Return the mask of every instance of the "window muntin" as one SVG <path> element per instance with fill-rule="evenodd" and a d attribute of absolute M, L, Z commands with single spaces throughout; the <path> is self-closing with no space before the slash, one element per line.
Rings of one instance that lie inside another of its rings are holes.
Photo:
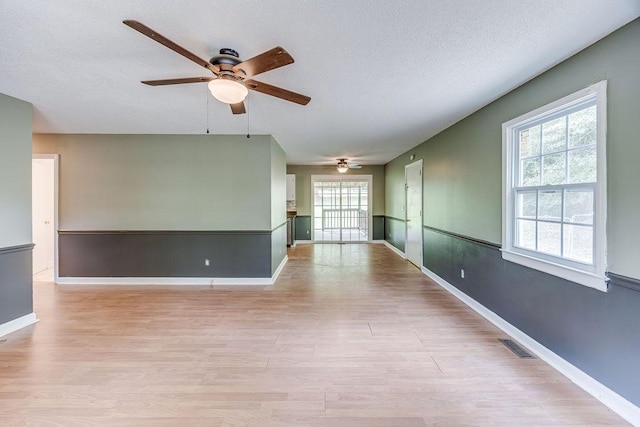
<path fill-rule="evenodd" d="M 594 98 L 565 110 L 561 110 L 550 118 L 544 118 L 533 124 L 525 124 L 514 129 L 514 156 L 517 160 L 513 185 L 516 218 L 513 246 L 524 250 L 538 252 L 546 257 L 560 258 L 570 263 L 580 263 L 593 268 L 595 260 L 593 255 L 594 233 L 593 218 L 595 209 L 594 200 L 596 177 L 596 150 L 597 106 Z"/>
<path fill-rule="evenodd" d="M 503 229 L 503 258 L 606 291 L 605 264 L 606 176 L 605 172 L 606 82 L 605 81 L 503 124 L 503 144 L 505 175 Z M 574 271 L 586 272 L 586 280 L 582 280 Z M 565 274 L 563 267 L 572 271 Z"/>

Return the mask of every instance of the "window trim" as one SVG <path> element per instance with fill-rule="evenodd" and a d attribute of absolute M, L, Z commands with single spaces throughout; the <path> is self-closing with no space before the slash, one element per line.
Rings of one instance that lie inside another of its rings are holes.
<path fill-rule="evenodd" d="M 607 205 L 606 182 L 606 135 L 607 131 L 606 96 L 607 81 L 604 80 L 506 122 L 502 126 L 502 247 L 501 251 L 503 259 L 529 267 L 567 280 L 606 292 L 608 280 L 606 276 L 606 237 Z M 516 129 L 554 115 L 583 103 L 590 99 L 595 99 L 597 128 L 596 137 L 596 181 L 594 195 L 594 265 L 584 269 L 575 267 L 573 263 L 563 264 L 538 255 L 535 251 L 521 249 L 514 246 L 515 230 L 515 193 L 514 188 L 515 176 L 514 157 L 515 153 Z"/>

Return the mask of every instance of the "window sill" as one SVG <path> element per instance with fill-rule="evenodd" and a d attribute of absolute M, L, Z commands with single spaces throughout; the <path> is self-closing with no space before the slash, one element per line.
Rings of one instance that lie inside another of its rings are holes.
<path fill-rule="evenodd" d="M 608 291 L 608 279 L 606 276 L 580 270 L 532 257 L 508 250 L 501 249 L 503 259 L 549 274 L 604 292 Z"/>

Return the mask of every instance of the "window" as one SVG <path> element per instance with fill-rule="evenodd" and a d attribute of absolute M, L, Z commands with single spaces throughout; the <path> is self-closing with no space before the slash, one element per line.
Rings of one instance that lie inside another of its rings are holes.
<path fill-rule="evenodd" d="M 503 124 L 503 258 L 578 283 L 606 291 L 606 170 L 605 148 L 606 124 L 606 80 Z"/>
<path fill-rule="evenodd" d="M 368 242 L 371 238 L 371 206 L 370 189 L 372 185 L 372 175 L 354 175 L 350 176 L 338 175 L 311 175 L 313 206 L 313 224 L 312 239 L 316 242 Z"/>

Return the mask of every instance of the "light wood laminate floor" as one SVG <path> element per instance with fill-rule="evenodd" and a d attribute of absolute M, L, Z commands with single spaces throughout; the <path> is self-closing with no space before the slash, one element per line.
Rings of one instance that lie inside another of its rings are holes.
<path fill-rule="evenodd" d="M 497 340 L 506 336 L 383 245 L 370 244 L 340 245 L 300 245 L 289 250 L 289 261 L 273 287 L 57 286 L 49 282 L 34 282 L 34 308 L 41 322 L 4 337 L 0 347 L 0 425 L 122 426 L 401 426 L 511 426 L 626 425 L 626 422 L 539 359 L 519 359 Z"/>

